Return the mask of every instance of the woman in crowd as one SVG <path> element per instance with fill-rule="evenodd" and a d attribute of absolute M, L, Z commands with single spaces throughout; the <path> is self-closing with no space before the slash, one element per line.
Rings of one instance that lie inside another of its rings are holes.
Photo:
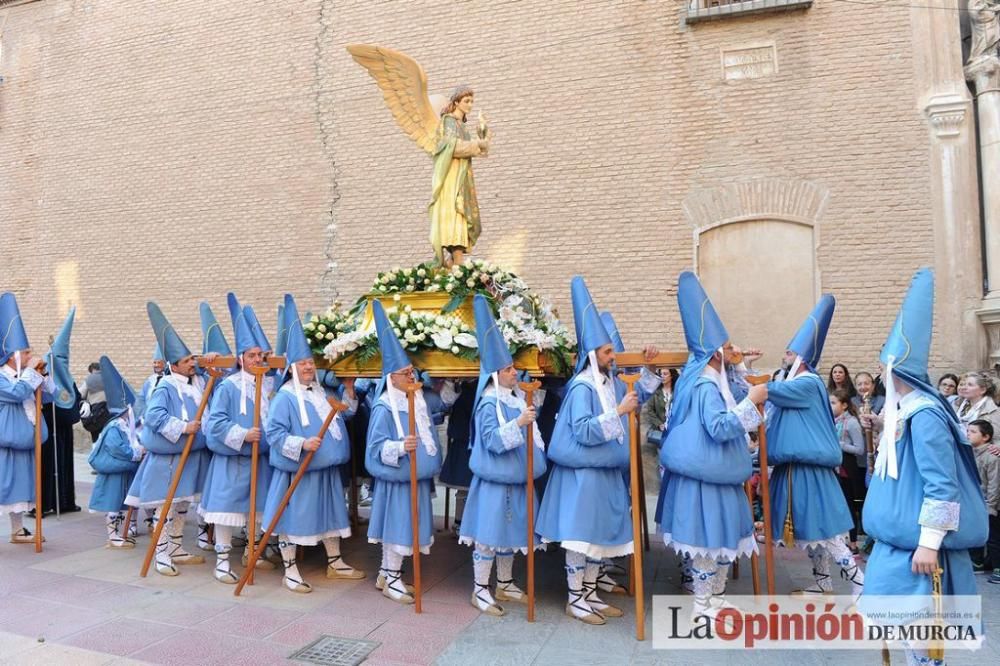
<path fill-rule="evenodd" d="M 974 371 L 964 375 L 958 386 L 958 392 L 959 398 L 952 403 L 961 422 L 966 425 L 977 419 L 986 419 L 993 425 L 995 430 L 1000 429 L 1000 411 L 994 401 L 994 394 L 995 388 L 991 378 L 984 373 Z"/>
<path fill-rule="evenodd" d="M 959 383 L 959 378 L 954 374 L 949 373 L 942 376 L 939 380 L 937 386 L 938 392 L 950 402 L 954 402 L 957 398 L 957 391 Z"/>
<path fill-rule="evenodd" d="M 849 532 L 850 549 L 853 553 L 858 554 L 857 537 L 860 524 L 861 507 L 864 497 L 865 477 L 867 465 L 865 442 L 857 412 L 846 389 L 836 389 L 830 395 L 830 403 L 835 420 L 836 430 L 842 453 L 842 462 L 837 471 L 838 479 L 846 501 L 851 512 L 854 525 Z"/>
<path fill-rule="evenodd" d="M 884 396 L 878 395 L 875 391 L 875 381 L 873 376 L 867 372 L 863 371 L 856 374 L 854 382 L 857 394 L 851 398 L 851 402 L 859 414 L 867 410 L 877 414 L 881 413 L 883 409 L 885 400 Z"/>
<path fill-rule="evenodd" d="M 838 363 L 832 366 L 828 379 L 828 391 L 831 393 L 839 389 L 847 390 L 850 398 L 854 398 L 858 393 L 851 379 L 851 376 L 847 368 L 844 364 Z"/>

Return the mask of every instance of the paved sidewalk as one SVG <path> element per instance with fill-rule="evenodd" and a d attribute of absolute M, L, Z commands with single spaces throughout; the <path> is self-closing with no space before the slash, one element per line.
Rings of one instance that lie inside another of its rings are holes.
<path fill-rule="evenodd" d="M 460 546 L 449 534 L 439 533 L 431 555 L 422 559 L 425 589 L 424 612 L 420 615 L 383 597 L 373 586 L 381 551 L 358 536 L 344 542 L 345 560 L 370 573 L 367 581 L 327 582 L 321 548 L 308 548 L 302 572 L 315 589 L 307 596 L 283 590 L 278 571 L 261 571 L 241 598 L 233 597 L 233 588 L 216 582 L 211 576 L 213 556 L 206 552 L 206 565 L 183 567 L 180 577 L 166 578 L 152 571 L 146 579 L 138 575 L 148 539 L 141 533 L 135 551 L 105 550 L 103 517 L 85 512 L 45 520 L 46 545 L 43 554 L 35 554 L 32 546 L 8 544 L 9 522 L 0 517 L 0 664 L 285 664 L 289 655 L 324 634 L 379 642 L 367 664 L 626 664 L 844 664 L 879 664 L 878 653 L 777 651 L 677 652 L 653 651 L 650 640 L 635 642 L 631 598 L 617 598 L 627 614 L 601 627 L 589 627 L 564 616 L 565 590 L 561 551 L 538 555 L 537 622 L 527 624 L 523 605 L 509 604 L 506 618 L 482 617 L 470 604 L 472 569 L 468 548 Z M 646 595 L 679 592 L 677 559 L 654 541 L 652 552 L 647 554 Z M 799 552 L 781 552 L 777 566 L 777 590 L 782 591 L 810 582 L 808 561 Z M 1000 631 L 1000 587 L 979 576 L 988 630 Z M 997 644 L 988 640 L 982 652 L 949 655 L 949 664 L 1000 664 Z M 93 479 L 82 454 L 77 455 L 78 502 L 85 507 Z M 750 578 L 747 572 L 730 586 L 731 593 L 750 594 Z M 523 581 L 523 562 L 519 557 L 514 576 Z M 444 510 L 439 496 L 436 507 L 440 524 Z M 838 580 L 837 589 L 846 593 L 847 585 Z M 902 653 L 896 653 L 893 663 L 902 663 Z M 193 545 L 193 532 L 184 541 Z"/>

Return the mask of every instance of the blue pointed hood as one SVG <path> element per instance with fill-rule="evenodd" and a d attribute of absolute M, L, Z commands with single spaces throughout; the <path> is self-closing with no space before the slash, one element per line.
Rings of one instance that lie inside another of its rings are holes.
<path fill-rule="evenodd" d="M 934 280 L 932 270 L 923 267 L 913 277 L 894 324 L 884 345 L 880 357 L 881 362 L 887 365 L 891 356 L 894 360 L 894 372 L 930 387 L 928 370 L 933 318 Z M 937 394 L 934 389 L 930 393 Z"/>
<path fill-rule="evenodd" d="M 136 395 L 132 388 L 119 372 L 110 359 L 106 356 L 102 356 L 99 360 L 105 395 L 108 409 L 112 416 L 117 416 L 127 411 L 128 407 L 135 403 Z"/>
<path fill-rule="evenodd" d="M 280 356 L 284 355 L 287 343 L 287 328 L 284 323 L 284 304 L 280 303 L 278 306 L 277 317 L 277 333 L 274 351 L 275 355 Z"/>
<path fill-rule="evenodd" d="M 234 293 L 231 292 L 227 294 L 227 304 L 233 328 L 236 351 L 237 355 L 241 355 L 249 349 L 259 346 L 253 332 L 250 322 L 247 320 L 243 309 Z"/>
<path fill-rule="evenodd" d="M 475 439 L 475 414 L 484 391 L 493 373 L 497 372 L 513 364 L 513 360 L 506 342 L 497 324 L 488 300 L 485 296 L 478 294 L 474 298 L 473 304 L 479 355 L 480 372 L 472 409 L 472 416 L 470 420 L 470 449 Z"/>
<path fill-rule="evenodd" d="M 611 340 L 615 353 L 620 353 L 625 352 L 625 346 L 613 316 L 608 310 L 600 313 L 601 320 Z"/>
<path fill-rule="evenodd" d="M 163 354 L 160 348 L 159 344 L 155 344 L 153 353 L 152 358 L 153 361 L 165 361 Z"/>
<path fill-rule="evenodd" d="M 223 333 L 222 329 L 211 308 L 207 302 L 202 302 L 199 309 L 201 326 L 203 337 L 203 346 L 202 353 L 206 354 L 214 352 L 222 356 L 227 356 L 232 355 L 232 351 Z"/>
<path fill-rule="evenodd" d="M 691 402 L 694 386 L 714 353 L 729 340 L 729 335 L 715 309 L 697 277 L 692 272 L 686 271 L 681 273 L 678 279 L 677 299 L 689 354 L 687 361 L 674 388 L 674 397 L 671 408 L 670 420 L 683 419 L 686 415 Z"/>
<path fill-rule="evenodd" d="M 586 364 L 589 352 L 593 351 L 605 345 L 612 344 L 612 340 L 602 322 L 598 311 L 582 277 L 574 276 L 571 282 L 571 295 L 574 318 L 574 324 L 578 348 L 576 366 L 574 372 L 578 373 Z"/>
<path fill-rule="evenodd" d="M 251 305 L 243 305 L 244 316 L 252 332 L 256 342 L 256 346 L 260 347 L 262 351 L 267 352 L 273 351 L 270 343 Z"/>
<path fill-rule="evenodd" d="M 288 367 L 297 362 L 314 357 L 311 350 L 300 319 L 294 299 L 290 294 L 286 294 L 284 305 L 284 323 L 287 330 L 287 342 L 285 355 Z"/>
<path fill-rule="evenodd" d="M 162 351 L 165 359 L 168 363 L 173 364 L 188 356 L 192 355 L 192 353 L 162 312 L 157 304 L 153 302 L 147 302 L 147 313 L 159 347 Z"/>
<path fill-rule="evenodd" d="M 76 393 L 75 382 L 69 367 L 70 340 L 76 312 L 76 307 L 72 306 L 58 333 L 55 337 L 46 359 L 48 367 L 56 388 L 54 402 L 60 409 L 72 409 L 76 404 Z"/>
<path fill-rule="evenodd" d="M 377 400 L 383 392 L 388 375 L 413 364 L 409 358 L 395 334 L 394 329 L 381 303 L 377 300 L 373 300 L 371 304 L 381 355 L 381 378 L 373 398 Z"/>
<path fill-rule="evenodd" d="M 0 298 L 0 364 L 6 363 L 15 351 L 29 349 L 30 347 L 16 300 L 15 296 L 11 292 L 6 292 Z"/>
<path fill-rule="evenodd" d="M 817 303 L 810 314 L 801 326 L 787 348 L 799 355 L 813 373 L 818 368 L 820 359 L 836 305 L 834 297 L 829 294 L 824 294 Z"/>

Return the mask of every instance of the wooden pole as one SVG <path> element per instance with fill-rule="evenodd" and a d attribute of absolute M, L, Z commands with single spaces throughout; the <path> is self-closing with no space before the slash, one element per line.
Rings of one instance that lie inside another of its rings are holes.
<path fill-rule="evenodd" d="M 527 532 L 527 591 L 528 601 L 527 616 L 528 622 L 535 622 L 535 594 L 534 525 L 535 521 L 534 510 L 534 480 L 533 476 L 534 462 L 534 424 L 528 424 L 526 432 L 526 442 L 527 472 L 526 476 Z M 531 408 L 533 404 L 534 392 L 541 387 L 541 382 L 537 381 L 519 383 L 519 387 L 524 391 L 526 407 Z"/>
<path fill-rule="evenodd" d="M 630 447 L 630 466 L 632 505 L 633 545 L 631 585 L 634 589 L 636 624 L 636 640 L 644 641 L 645 619 L 643 584 L 643 542 L 640 503 L 645 503 L 645 497 L 640 494 L 641 490 L 639 476 L 641 472 L 638 423 L 634 409 L 628 415 Z M 637 374 L 624 374 L 619 376 L 626 385 L 628 392 L 634 392 L 636 383 L 641 376 Z"/>
<path fill-rule="evenodd" d="M 193 432 L 188 435 L 166 496 L 160 510 L 159 517 L 152 533 L 147 552 L 140 573 L 140 577 L 146 577 L 170 509 L 175 493 L 195 439 L 197 432 Z M 209 378 L 203 392 L 202 397 L 193 421 L 200 421 L 212 392 L 216 379 L 222 376 L 221 368 L 231 367 L 235 365 L 235 357 L 222 357 L 216 359 L 213 363 L 204 365 L 208 372 Z"/>
<path fill-rule="evenodd" d="M 134 511 L 134 507 L 129 506 L 126 512 L 125 521 L 123 531 L 121 535 L 120 535 L 123 540 L 127 540 L 130 536 L 129 534 L 131 521 Z"/>
<path fill-rule="evenodd" d="M 422 610 L 422 590 L 420 560 L 418 492 L 417 465 L 417 451 L 408 452 L 410 466 L 410 489 L 413 556 L 415 613 L 420 614 Z M 407 394 L 408 416 L 408 434 L 416 437 L 415 393 L 423 387 L 421 383 L 411 381 L 405 388 Z"/>
<path fill-rule="evenodd" d="M 41 434 L 43 425 L 42 414 L 42 390 L 40 385 L 35 391 L 35 448 L 35 553 L 41 553 L 43 549 L 42 545 L 43 539 L 42 523 L 43 511 L 42 460 L 42 441 Z M 56 423 L 53 422 L 53 429 Z"/>
<path fill-rule="evenodd" d="M 751 572 L 754 595 L 759 597 L 760 593 L 760 584 L 759 557 L 756 551 L 750 555 L 751 563 Z M 745 482 L 744 487 L 750 507 L 751 517 L 751 522 L 754 523 L 753 504 L 754 504 L 752 484 L 749 480 Z M 734 578 L 736 578 L 735 571 L 738 564 L 738 559 L 734 561 Z M 753 537 L 756 541 L 756 534 L 754 529 Z"/>
<path fill-rule="evenodd" d="M 307 451 L 276 510 L 275 514 L 263 535 L 257 547 L 252 552 L 248 560 L 248 565 L 233 592 L 238 597 L 251 576 L 257 562 L 263 554 L 267 544 L 302 477 L 307 470 L 316 451 Z M 337 413 L 347 409 L 347 405 L 328 397 L 331 410 L 322 424 L 317 437 L 322 441 Z"/>
<path fill-rule="evenodd" d="M 772 532 L 772 526 L 767 449 L 766 426 L 763 420 L 764 416 L 764 405 L 762 404 L 757 407 L 762 420 L 758 430 L 759 461 L 760 469 L 760 486 L 762 501 L 765 544 L 765 564 L 767 580 L 767 594 L 772 597 L 775 593 L 774 570 L 774 550 Z M 765 384 L 770 381 L 770 377 L 766 375 L 747 375 L 745 380 L 752 385 Z"/>
<path fill-rule="evenodd" d="M 258 441 L 252 442 L 250 493 L 249 497 L 248 536 L 248 544 L 249 552 L 254 552 L 256 545 L 256 508 L 259 452 L 259 437 Z M 285 360 L 281 357 L 268 357 L 267 364 L 249 369 L 255 378 L 255 387 L 253 421 L 253 429 L 259 429 L 261 424 L 262 392 L 263 377 L 272 369 L 279 369 L 285 367 Z M 249 585 L 254 585 L 254 570 L 250 568 L 250 574 L 248 581 Z"/>

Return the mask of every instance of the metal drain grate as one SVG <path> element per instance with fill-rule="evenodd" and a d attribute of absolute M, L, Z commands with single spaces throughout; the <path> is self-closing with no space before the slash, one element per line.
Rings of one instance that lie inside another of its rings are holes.
<path fill-rule="evenodd" d="M 369 654 L 379 646 L 379 642 L 364 640 L 350 639 L 324 635 L 312 643 L 292 654 L 288 658 L 293 660 L 326 666 L 356 666 L 364 661 Z"/>

